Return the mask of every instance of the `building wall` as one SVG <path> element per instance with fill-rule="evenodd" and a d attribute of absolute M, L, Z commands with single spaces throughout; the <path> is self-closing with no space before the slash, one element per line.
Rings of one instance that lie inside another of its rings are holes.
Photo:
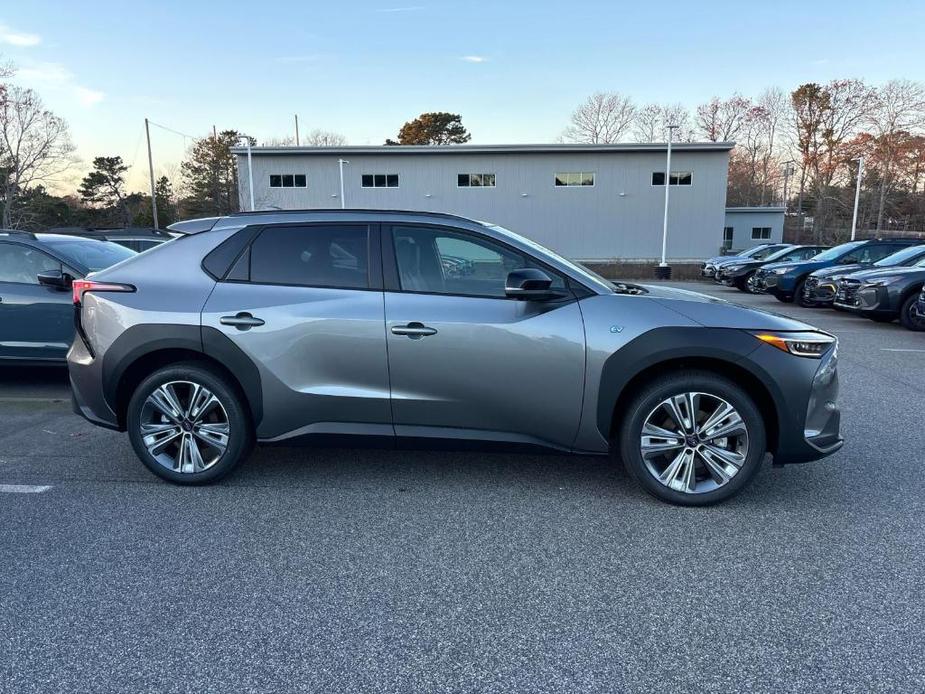
<path fill-rule="evenodd" d="M 784 208 L 727 208 L 725 216 L 725 227 L 733 227 L 733 239 L 731 247 L 734 250 L 744 250 L 765 243 L 778 243 L 782 241 L 784 221 Z M 752 239 L 752 228 L 771 227 L 771 239 Z"/>
<path fill-rule="evenodd" d="M 633 259 L 650 260 L 660 257 L 664 198 L 664 186 L 651 186 L 652 171 L 664 171 L 665 152 L 606 152 L 410 154 L 349 154 L 344 169 L 346 207 L 442 211 L 499 224 L 533 239 L 570 258 L 589 260 Z M 668 257 L 675 260 L 696 259 L 715 254 L 722 241 L 728 162 L 728 151 L 675 151 L 672 157 L 672 171 L 693 171 L 693 185 L 670 187 Z M 338 151 L 331 154 L 254 154 L 253 159 L 255 202 L 257 209 L 339 208 Z M 594 187 L 555 187 L 554 176 L 558 171 L 595 172 Z M 496 173 L 496 188 L 457 188 L 457 173 Z M 365 173 L 400 174 L 400 188 L 361 188 L 361 175 Z M 269 188 L 270 173 L 306 173 L 308 188 Z M 246 156 L 239 155 L 240 185 L 242 209 L 248 209 L 249 203 Z"/>

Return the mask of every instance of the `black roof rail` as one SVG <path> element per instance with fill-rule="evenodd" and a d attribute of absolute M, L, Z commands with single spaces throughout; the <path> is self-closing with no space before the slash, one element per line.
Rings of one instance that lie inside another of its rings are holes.
<path fill-rule="evenodd" d="M 328 214 L 333 213 L 362 213 L 404 215 L 419 215 L 440 218 L 447 218 L 472 222 L 476 220 L 459 215 L 444 212 L 417 210 L 384 209 L 362 208 L 310 208 L 304 209 L 268 210 L 242 211 L 227 215 L 231 217 L 265 215 L 274 215 L 320 213 Z"/>
<path fill-rule="evenodd" d="M 35 233 L 29 231 L 13 229 L 0 228 L 0 235 L 21 235 L 26 236 L 33 239 L 36 239 Z"/>

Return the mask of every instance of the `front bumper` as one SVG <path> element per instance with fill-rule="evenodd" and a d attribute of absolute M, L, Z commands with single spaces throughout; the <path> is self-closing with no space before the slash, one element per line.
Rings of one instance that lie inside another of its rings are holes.
<path fill-rule="evenodd" d="M 806 302 L 822 305 L 832 304 L 835 300 L 838 288 L 836 281 L 826 278 L 819 278 L 810 276 L 805 280 L 803 291 L 803 297 Z"/>
<path fill-rule="evenodd" d="M 713 265 L 707 264 L 701 265 L 700 275 L 706 278 L 712 278 L 716 273 L 716 269 Z"/>
<path fill-rule="evenodd" d="M 835 306 L 844 310 L 855 311 L 855 312 L 860 310 L 859 290 L 861 285 L 860 281 L 842 279 L 838 284 L 834 302 Z"/>

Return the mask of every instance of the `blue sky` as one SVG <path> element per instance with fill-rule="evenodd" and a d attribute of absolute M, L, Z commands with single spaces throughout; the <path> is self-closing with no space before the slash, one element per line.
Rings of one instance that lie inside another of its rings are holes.
<path fill-rule="evenodd" d="M 479 2 L 431 2 L 426 0 L 225 2 L 123 1 L 50 2 L 32 1 L 0 4 L 0 52 L 19 67 L 19 81 L 38 90 L 52 109 L 68 120 L 83 163 L 74 173 L 79 180 L 93 156 L 118 154 L 135 166 L 129 179 L 134 187 L 144 187 L 143 117 L 192 135 L 206 134 L 213 126 L 243 130 L 261 139 L 292 134 L 292 114 L 299 113 L 302 132 L 319 127 L 343 133 L 352 144 L 380 144 L 407 120 L 428 109 L 459 112 L 477 143 L 554 141 L 574 107 L 594 90 L 619 90 L 639 101 L 681 102 L 692 108 L 712 96 L 740 92 L 751 97 L 772 84 L 789 90 L 802 82 L 854 76 L 876 83 L 898 77 L 925 80 L 925 4 L 918 2 L 765 2 Z M 189 141 L 179 135 L 153 129 L 156 169 L 171 174 Z"/>

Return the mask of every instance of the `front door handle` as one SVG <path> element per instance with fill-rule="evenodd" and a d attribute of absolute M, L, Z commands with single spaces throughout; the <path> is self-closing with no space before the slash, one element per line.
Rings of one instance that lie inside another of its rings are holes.
<path fill-rule="evenodd" d="M 241 330 L 247 330 L 253 327 L 261 326 L 265 324 L 264 320 L 257 318 L 246 312 L 240 312 L 233 316 L 224 316 L 220 318 L 221 325 L 233 326 Z"/>
<path fill-rule="evenodd" d="M 404 326 L 394 326 L 390 329 L 393 335 L 405 335 L 412 339 L 419 339 L 426 336 L 435 335 L 438 331 L 419 322 L 411 322 Z"/>

